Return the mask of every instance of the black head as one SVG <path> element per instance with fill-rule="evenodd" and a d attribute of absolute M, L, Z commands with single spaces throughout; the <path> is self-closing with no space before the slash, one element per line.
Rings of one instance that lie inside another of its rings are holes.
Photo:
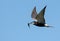
<path fill-rule="evenodd" d="M 35 25 L 36 23 L 36 21 L 31 21 L 33 22 L 28 23 L 28 27 L 30 27 L 30 23 L 31 24 Z"/>

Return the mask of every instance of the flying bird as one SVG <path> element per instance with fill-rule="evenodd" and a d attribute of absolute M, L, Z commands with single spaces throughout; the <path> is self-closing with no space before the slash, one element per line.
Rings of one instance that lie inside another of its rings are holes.
<path fill-rule="evenodd" d="M 36 26 L 43 27 L 51 27 L 47 25 L 45 21 L 44 14 L 45 16 L 45 11 L 47 6 L 44 7 L 39 13 L 38 15 L 36 11 L 36 6 L 35 6 L 32 12 L 31 17 L 31 18 L 35 20 L 29 23 L 28 24 L 29 28 L 31 23 L 32 24 Z"/>

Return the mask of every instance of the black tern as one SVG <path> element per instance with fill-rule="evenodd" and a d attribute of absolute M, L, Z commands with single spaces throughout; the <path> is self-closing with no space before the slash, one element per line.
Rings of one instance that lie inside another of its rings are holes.
<path fill-rule="evenodd" d="M 36 5 L 33 10 L 31 16 L 33 20 L 34 18 L 34 21 L 29 23 L 28 24 L 29 28 L 31 23 L 32 24 L 36 26 L 43 27 L 51 27 L 47 25 L 45 21 L 44 14 L 45 16 L 45 11 L 47 6 L 44 7 L 39 13 L 38 15 L 36 11 Z"/>

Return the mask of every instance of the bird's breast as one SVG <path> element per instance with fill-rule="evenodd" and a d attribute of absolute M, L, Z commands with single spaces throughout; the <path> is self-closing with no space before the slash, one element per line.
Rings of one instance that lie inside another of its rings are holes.
<path fill-rule="evenodd" d="M 36 22 L 34 25 L 39 26 L 44 26 L 44 24 Z"/>

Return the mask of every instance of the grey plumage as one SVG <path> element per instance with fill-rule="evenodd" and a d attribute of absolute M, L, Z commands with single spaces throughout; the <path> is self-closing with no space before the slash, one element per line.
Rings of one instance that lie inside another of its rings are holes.
<path fill-rule="evenodd" d="M 40 23 L 46 24 L 45 23 L 45 18 L 44 17 L 46 6 L 38 13 L 40 14 L 37 14 L 36 9 L 36 7 L 33 8 L 35 9 L 33 9 L 31 17 L 36 20 Z"/>
<path fill-rule="evenodd" d="M 37 15 L 36 8 L 36 6 L 35 6 L 32 12 L 31 17 L 35 19 Z"/>
<path fill-rule="evenodd" d="M 49 26 L 47 23 L 46 25 L 45 18 L 44 18 L 46 6 L 37 14 L 36 10 L 36 6 L 35 6 L 32 12 L 31 17 L 35 20 L 29 23 L 28 24 L 28 25 L 30 29 L 30 24 L 32 24 L 36 26 L 43 27 L 51 27 L 53 26 Z"/>

